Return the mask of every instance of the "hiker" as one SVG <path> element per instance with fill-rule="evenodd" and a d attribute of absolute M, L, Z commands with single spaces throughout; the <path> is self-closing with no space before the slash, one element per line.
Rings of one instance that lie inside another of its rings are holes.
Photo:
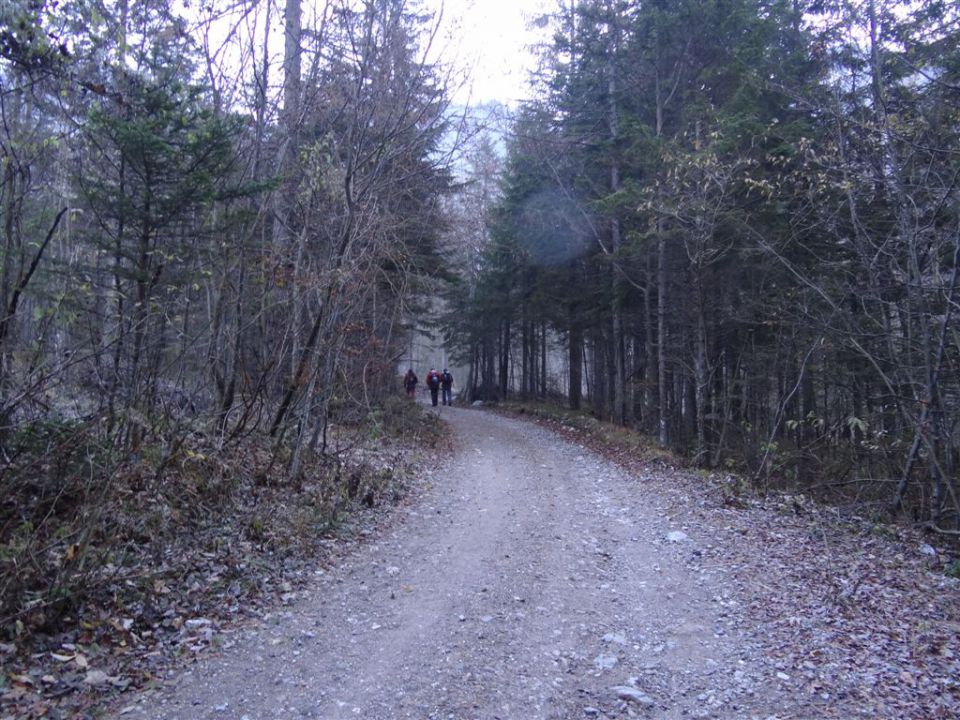
<path fill-rule="evenodd" d="M 443 405 L 452 405 L 452 390 L 453 376 L 445 367 L 440 377 L 442 389 L 442 401 Z"/>
<path fill-rule="evenodd" d="M 430 391 L 432 404 L 434 406 L 438 406 L 438 396 L 441 385 L 441 375 L 432 367 L 426 378 L 426 382 Z"/>
<path fill-rule="evenodd" d="M 417 376 L 413 369 L 409 368 L 403 379 L 404 386 L 408 398 L 415 399 L 415 395 L 416 387 L 419 381 Z"/>

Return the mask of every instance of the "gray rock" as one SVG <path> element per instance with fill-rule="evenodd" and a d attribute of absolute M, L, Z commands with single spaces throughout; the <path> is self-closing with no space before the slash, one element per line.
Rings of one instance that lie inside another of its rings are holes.
<path fill-rule="evenodd" d="M 89 685 L 96 687 L 105 685 L 110 681 L 110 677 L 104 672 L 100 670 L 89 670 L 84 677 L 84 682 Z"/>
<path fill-rule="evenodd" d="M 593 664 L 602 670 L 611 669 L 617 665 L 619 661 L 617 657 L 613 655 L 600 654 L 594 659 Z"/>
<path fill-rule="evenodd" d="M 672 531 L 667 535 L 667 539 L 672 542 L 682 542 L 687 540 L 688 538 L 687 534 L 681 531 L 677 530 L 676 531 Z"/>
<path fill-rule="evenodd" d="M 628 686 L 614 686 L 611 689 L 619 699 L 626 701 L 635 703 L 642 706 L 649 707 L 655 705 L 655 701 L 647 694 L 635 688 Z"/>
<path fill-rule="evenodd" d="M 608 643 L 612 643 L 620 645 L 627 645 L 627 640 L 625 636 L 621 633 L 607 633 L 602 638 L 604 642 Z"/>

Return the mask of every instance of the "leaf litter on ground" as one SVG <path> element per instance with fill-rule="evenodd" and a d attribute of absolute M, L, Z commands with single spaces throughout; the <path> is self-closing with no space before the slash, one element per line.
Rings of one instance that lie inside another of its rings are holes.
<path fill-rule="evenodd" d="M 148 687 L 167 679 L 181 665 L 210 650 L 232 647 L 234 633 L 245 624 L 268 621 L 278 606 L 294 602 L 304 586 L 362 540 L 376 524 L 390 521 L 386 507 L 407 501 L 420 467 L 433 462 L 436 442 L 411 442 L 410 437 L 378 437 L 374 443 L 362 436 L 354 437 L 336 459 L 320 458 L 295 481 L 282 477 L 282 466 L 265 478 L 259 470 L 271 466 L 269 448 L 250 443 L 221 454 L 210 448 L 197 448 L 184 455 L 192 467 L 181 475 L 168 471 L 163 493 L 120 492 L 111 505 L 113 542 L 95 576 L 95 590 L 86 594 L 81 605 L 50 627 L 36 628 L 0 645 L 0 720 L 94 717 L 105 701 L 127 690 Z M 425 417 L 429 437 L 439 438 L 433 418 Z M 197 464 L 217 477 L 197 480 Z M 165 518 L 162 531 L 151 525 L 155 517 Z"/>
<path fill-rule="evenodd" d="M 507 407 L 498 411 L 539 423 L 627 468 L 655 497 L 669 499 L 663 511 L 699 541 L 690 563 L 723 572 L 733 595 L 721 598 L 730 628 L 738 628 L 768 658 L 770 677 L 789 685 L 809 702 L 808 711 L 814 718 L 893 718 L 927 719 L 960 717 L 960 579 L 945 574 L 960 552 L 948 539 L 919 529 L 877 522 L 817 502 L 802 494 L 783 492 L 752 493 L 740 479 L 727 474 L 686 471 L 679 460 L 623 431 L 590 418 L 575 419 L 551 412 Z"/>

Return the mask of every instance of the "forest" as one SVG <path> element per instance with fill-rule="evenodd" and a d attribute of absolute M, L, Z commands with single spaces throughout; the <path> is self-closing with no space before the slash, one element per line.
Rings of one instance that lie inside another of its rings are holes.
<path fill-rule="evenodd" d="M 0 630 L 9 638 L 40 628 L 83 601 L 79 587 L 157 586 L 152 576 L 103 576 L 101 569 L 137 565 L 123 554 L 160 538 L 170 523 L 211 511 L 243 473 L 258 487 L 293 492 L 320 466 L 329 472 L 329 493 L 368 498 L 343 466 L 331 433 L 360 426 L 373 445 L 400 402 L 400 379 L 414 332 L 434 332 L 463 370 L 460 401 L 555 403 L 643 433 L 694 466 L 742 475 L 759 488 L 793 488 L 888 519 L 902 519 L 946 535 L 960 533 L 960 288 L 960 8 L 939 0 L 564 0 L 536 21 L 545 34 L 530 100 L 511 110 L 508 125 L 452 101 L 463 78 L 439 53 L 438 17 L 413 0 L 211 0 L 20 0 L 0 4 Z M 150 521 L 131 530 L 109 509 L 134 498 Z M 248 545 L 264 546 L 264 510 L 245 525 Z"/>
<path fill-rule="evenodd" d="M 472 206 L 487 208 L 484 241 L 466 246 L 461 280 L 448 292 L 450 333 L 470 371 L 471 397 L 544 399 L 584 408 L 603 420 L 641 429 L 703 468 L 735 468 L 759 485 L 808 490 L 868 513 L 899 515 L 951 534 L 958 528 L 958 413 L 960 409 L 960 341 L 957 292 L 960 71 L 960 10 L 945 2 L 694 0 L 655 1 L 584 0 L 562 4 L 550 19 L 553 41 L 543 48 L 534 99 L 516 112 L 498 185 L 487 182 L 489 164 L 475 163 Z"/>

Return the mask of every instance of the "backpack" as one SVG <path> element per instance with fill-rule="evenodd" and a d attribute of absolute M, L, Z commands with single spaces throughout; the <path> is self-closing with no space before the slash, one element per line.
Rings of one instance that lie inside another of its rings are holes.
<path fill-rule="evenodd" d="M 442 379 L 443 384 L 448 385 L 452 384 L 452 374 L 448 372 L 444 372 L 441 376 L 441 381 Z"/>
<path fill-rule="evenodd" d="M 432 388 L 437 388 L 440 384 L 440 378 L 439 374 L 435 372 L 431 372 L 428 376 L 427 381 L 428 385 Z"/>

